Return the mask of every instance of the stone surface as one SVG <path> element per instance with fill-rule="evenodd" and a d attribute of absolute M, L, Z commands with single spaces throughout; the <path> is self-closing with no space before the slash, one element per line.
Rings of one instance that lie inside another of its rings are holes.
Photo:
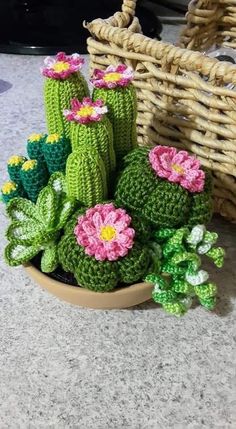
<path fill-rule="evenodd" d="M 48 294 L 27 277 L 22 268 L 11 269 L 5 265 L 2 259 L 0 265 L 0 369 L 0 429 L 78 428 L 83 429 L 200 429 L 230 429 L 236 427 L 236 387 L 235 364 L 236 268 L 235 259 L 236 225 L 229 224 L 221 218 L 215 218 L 211 227 L 221 234 L 221 243 L 228 250 L 224 270 L 210 269 L 219 286 L 219 298 L 216 312 L 212 314 L 199 307 L 192 310 L 183 318 L 179 319 L 166 314 L 157 306 L 151 302 L 132 309 L 119 311 L 97 311 L 78 308 L 62 302 Z M 1 78 L 4 82 L 0 86 L 1 109 L 0 113 L 1 181 L 6 179 L 6 160 L 14 153 L 24 153 L 25 140 L 30 133 L 45 131 L 42 90 L 43 81 L 38 70 L 43 58 L 6 55 L 0 55 Z M 8 223 L 1 205 L 1 238 Z M 1 255 L 5 244 L 2 237 L 1 242 Z"/>

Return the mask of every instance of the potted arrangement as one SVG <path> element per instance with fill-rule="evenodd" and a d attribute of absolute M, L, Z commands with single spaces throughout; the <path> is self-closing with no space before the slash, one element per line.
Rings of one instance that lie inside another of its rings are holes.
<path fill-rule="evenodd" d="M 26 146 L 27 155 L 13 155 L 7 165 L 10 181 L 2 185 L 2 196 L 10 222 L 6 235 L 8 242 L 5 251 L 5 260 L 11 266 L 22 265 L 36 281 L 55 295 L 71 303 L 94 308 L 123 308 L 138 304 L 152 298 L 168 312 L 177 316 L 185 314 L 195 299 L 210 311 L 215 307 L 217 289 L 215 284 L 209 280 L 209 275 L 201 266 L 203 256 L 209 257 L 218 268 L 222 267 L 224 258 L 224 249 L 215 246 L 218 235 L 205 229 L 212 216 L 212 181 L 210 172 L 201 167 L 199 160 L 182 150 L 178 151 L 170 146 L 138 147 L 136 129 L 137 102 L 133 83 L 133 69 L 122 64 L 108 67 L 105 71 L 95 70 L 91 82 L 94 88 L 90 99 L 87 85 L 80 71 L 82 61 L 76 53 L 71 56 L 60 53 L 54 58 L 47 60 L 42 72 L 46 79 L 56 79 L 56 83 L 46 81 L 45 107 L 49 134 L 34 133 L 28 138 Z"/>

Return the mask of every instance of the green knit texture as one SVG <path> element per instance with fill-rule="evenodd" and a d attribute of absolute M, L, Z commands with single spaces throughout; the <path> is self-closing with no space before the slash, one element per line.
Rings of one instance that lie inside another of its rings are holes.
<path fill-rule="evenodd" d="M 70 142 L 68 138 L 62 135 L 56 134 L 51 134 L 53 135 L 48 135 L 42 145 L 42 150 L 47 166 L 49 173 L 52 174 L 58 171 L 60 172 L 64 172 L 66 167 L 67 158 L 71 152 L 71 147 Z"/>
<path fill-rule="evenodd" d="M 73 222 L 69 221 L 68 227 L 66 226 L 65 233 L 61 239 L 58 246 L 58 256 L 60 264 L 65 271 L 73 273 L 79 285 L 90 290 L 100 292 L 109 292 L 121 283 L 131 284 L 142 279 L 146 275 L 150 261 L 150 255 L 147 246 L 143 245 L 136 241 L 133 247 L 126 256 L 116 261 L 98 261 L 93 257 L 86 255 L 83 247 L 78 244 L 74 233 L 74 229 L 77 223 L 78 215 Z"/>
<path fill-rule="evenodd" d="M 7 208 L 7 213 L 12 222 L 7 230 L 6 235 L 9 242 L 5 250 L 5 260 L 11 266 L 16 266 L 28 262 L 37 254 L 42 251 L 41 268 L 42 272 L 50 272 L 55 270 L 58 264 L 57 243 L 60 236 L 60 231 L 64 226 L 76 207 L 74 202 L 68 199 L 62 189 L 57 188 L 57 192 L 51 185 L 47 185 L 39 194 L 36 204 L 24 198 L 15 198 L 8 203 Z"/>
<path fill-rule="evenodd" d="M 225 253 L 224 249 L 218 247 L 214 247 L 218 237 L 216 233 L 207 231 L 204 225 L 197 225 L 191 229 L 188 227 L 176 228 L 162 228 L 157 230 L 154 234 L 153 239 L 158 250 L 155 256 L 155 247 L 151 246 L 153 250 L 152 259 L 159 258 L 159 265 L 156 264 L 157 269 L 146 276 L 146 281 L 154 284 L 154 288 L 152 294 L 154 301 L 160 304 L 166 312 L 178 316 L 185 314 L 191 306 L 194 299 L 198 299 L 201 305 L 211 311 L 215 306 L 217 290 L 215 283 L 209 281 L 209 275 L 207 271 L 201 269 L 202 257 L 204 255 L 212 260 L 217 267 L 222 267 L 224 261 Z"/>
<path fill-rule="evenodd" d="M 20 174 L 21 181 L 24 188 L 28 196 L 31 201 L 36 202 L 38 196 L 40 191 L 46 186 L 48 179 L 48 173 L 46 169 L 42 163 L 40 163 L 36 160 L 27 160 L 22 166 Z"/>
<path fill-rule="evenodd" d="M 145 148 L 138 148 L 133 151 L 124 158 L 123 162 L 124 168 L 119 177 L 115 193 L 115 200 L 117 204 L 126 208 L 130 211 L 136 213 L 142 218 L 156 227 L 178 227 L 185 225 L 205 224 L 209 222 L 211 218 L 213 210 L 212 206 L 211 183 L 211 176 L 209 172 L 206 172 L 206 181 L 204 189 L 201 193 L 191 193 L 179 185 L 157 177 L 155 173 L 152 169 L 148 159 L 148 150 Z"/>
<path fill-rule="evenodd" d="M 17 197 L 24 196 L 24 191 L 22 187 L 16 183 L 12 181 L 8 181 L 10 182 L 6 182 L 2 185 L 1 192 L 2 201 L 6 204 L 8 204 L 12 199 Z"/>
<path fill-rule="evenodd" d="M 95 122 L 91 122 L 87 124 L 82 124 L 75 122 L 71 122 L 71 139 L 72 151 L 76 151 L 81 145 L 85 145 L 89 148 L 92 147 L 96 149 L 101 157 L 104 163 L 106 170 L 107 176 L 109 183 L 114 180 L 114 174 L 116 166 L 116 158 L 113 145 L 113 133 L 111 124 L 108 118 L 104 117 L 101 121 Z"/>
<path fill-rule="evenodd" d="M 42 150 L 42 146 L 47 136 L 44 134 L 33 134 L 28 138 L 27 143 L 27 153 L 30 159 L 35 159 L 39 162 L 45 163 L 44 156 Z"/>
<path fill-rule="evenodd" d="M 80 100 L 84 97 L 89 96 L 89 92 L 88 88 L 87 83 L 80 71 L 71 75 L 66 79 L 57 79 L 45 78 L 44 95 L 46 116 L 47 126 L 49 134 L 57 133 L 61 134 L 65 134 L 66 137 L 70 138 L 70 124 L 63 115 L 63 111 L 70 108 L 71 99 L 76 98 Z"/>
<path fill-rule="evenodd" d="M 66 174 L 67 192 L 70 197 L 76 199 L 83 205 L 88 207 L 103 201 L 107 196 L 107 183 L 105 167 L 102 159 L 98 152 L 95 148 L 86 146 L 83 145 L 69 155 L 66 166 Z"/>
<path fill-rule="evenodd" d="M 27 159 L 23 156 L 18 155 L 14 155 L 10 157 L 7 164 L 7 168 L 9 176 L 11 180 L 19 185 L 21 185 L 21 181 L 20 174 L 21 168 L 24 163 Z"/>
<path fill-rule="evenodd" d="M 108 117 L 112 123 L 114 135 L 114 145 L 117 161 L 120 162 L 124 156 L 137 146 L 136 118 L 137 116 L 137 104 L 136 91 L 133 85 L 131 83 L 126 87 L 121 87 L 113 89 L 101 88 L 94 88 L 93 93 L 93 100 L 102 99 L 108 108 Z"/>

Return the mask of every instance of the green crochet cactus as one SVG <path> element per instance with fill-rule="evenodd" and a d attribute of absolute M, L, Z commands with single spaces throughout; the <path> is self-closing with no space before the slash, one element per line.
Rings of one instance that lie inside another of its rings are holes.
<path fill-rule="evenodd" d="M 69 155 L 66 166 L 66 176 L 67 190 L 69 197 L 76 199 L 84 206 L 91 206 L 106 199 L 107 195 L 107 183 L 105 167 L 102 159 L 98 152 L 95 148 L 83 145 Z"/>
<path fill-rule="evenodd" d="M 82 145 L 87 145 L 87 147 L 92 147 L 96 149 L 101 157 L 104 163 L 106 170 L 108 182 L 113 180 L 116 166 L 116 159 L 113 144 L 113 133 L 111 123 L 105 116 L 101 121 L 95 122 L 91 122 L 87 124 L 83 124 L 76 122 L 71 122 L 71 140 L 72 150 L 74 151 Z"/>
<path fill-rule="evenodd" d="M 146 148 L 138 148 L 133 151 L 124 158 L 123 162 L 124 168 L 120 175 L 117 185 L 115 195 L 115 199 L 116 203 L 137 214 L 156 227 L 178 227 L 186 224 L 191 226 L 209 222 L 212 215 L 211 175 L 207 170 L 205 173 L 206 177 L 203 191 L 198 193 L 192 193 L 178 184 L 170 182 L 157 176 L 151 166 L 148 157 L 150 149 Z"/>
<path fill-rule="evenodd" d="M 209 274 L 205 271 L 200 269 L 201 263 L 201 256 L 205 255 L 211 259 L 218 268 L 222 267 L 224 261 L 225 251 L 220 247 L 214 247 L 218 237 L 217 233 L 206 231 L 205 225 L 198 225 L 191 229 L 184 227 L 179 229 L 169 228 L 160 228 L 154 235 L 154 239 L 159 249 L 157 255 L 159 262 L 159 269 L 154 273 L 147 276 L 146 281 L 153 283 L 154 287 L 152 295 L 154 301 L 162 305 L 165 310 L 169 313 L 179 316 L 183 315 L 191 306 L 194 296 L 198 299 L 201 305 L 210 310 L 214 308 L 216 301 L 217 288 L 215 284 L 209 281 Z"/>
<path fill-rule="evenodd" d="M 66 162 L 68 157 L 71 152 L 71 148 L 69 139 L 56 133 L 47 136 L 42 145 L 42 150 L 47 166 L 49 173 L 51 174 L 57 171 L 64 172 L 66 167 Z"/>
<path fill-rule="evenodd" d="M 122 257 L 117 260 L 111 261 L 107 260 L 99 261 L 92 256 L 86 255 L 84 248 L 77 243 L 74 231 L 76 225 L 78 221 L 78 216 L 81 216 L 81 210 L 73 220 L 69 222 L 65 229 L 65 233 L 61 239 L 58 246 L 58 256 L 60 264 L 65 271 L 73 273 L 79 285 L 90 290 L 100 292 L 107 292 L 112 290 L 120 283 L 131 284 L 142 279 L 147 272 L 150 261 L 150 255 L 146 245 L 136 241 L 131 249 L 126 256 Z"/>
<path fill-rule="evenodd" d="M 33 133 L 34 134 L 30 135 L 27 141 L 27 152 L 30 159 L 36 159 L 38 162 L 45 163 L 44 156 L 42 150 L 42 146 L 46 138 L 46 136 L 45 134 L 41 134 Z"/>
<path fill-rule="evenodd" d="M 65 118 L 63 114 L 63 110 L 70 108 L 70 103 L 71 99 L 76 98 L 80 99 L 80 100 L 84 97 L 88 96 L 89 92 L 87 84 L 84 78 L 80 72 L 75 73 L 77 74 L 72 74 L 66 80 L 58 79 L 46 78 L 44 89 L 44 95 L 46 115 L 47 126 L 49 134 L 57 133 L 61 134 L 65 134 L 66 137 L 70 138 L 70 124 Z"/>
<path fill-rule="evenodd" d="M 48 178 L 48 173 L 44 165 L 36 160 L 28 160 L 22 165 L 20 173 L 20 177 L 24 188 L 30 200 L 34 202 L 36 201 L 39 193 L 42 189 L 47 184 Z"/>
<path fill-rule="evenodd" d="M 57 242 L 59 238 L 61 230 L 75 209 L 75 203 L 68 199 L 63 191 L 63 187 L 58 187 L 58 181 L 62 180 L 57 176 L 50 179 L 51 183 L 42 190 L 39 195 L 36 204 L 24 198 L 15 198 L 11 200 L 7 207 L 7 211 L 8 215 L 12 221 L 7 231 L 6 235 L 9 242 L 5 250 L 5 260 L 11 266 L 16 266 L 25 263 L 29 261 L 40 252 L 43 251 L 41 262 L 41 270 L 44 272 L 50 272 L 55 270 L 58 264 L 57 251 Z"/>
<path fill-rule="evenodd" d="M 7 163 L 7 168 L 9 176 L 11 180 L 19 185 L 21 185 L 21 181 L 20 174 L 21 168 L 24 163 L 27 159 L 24 156 L 14 155 L 10 157 Z"/>
<path fill-rule="evenodd" d="M 125 87 L 118 87 L 113 89 L 103 88 L 94 88 L 93 93 L 93 100 L 102 99 L 108 108 L 108 117 L 113 127 L 114 137 L 114 148 L 118 162 L 120 162 L 124 156 L 137 146 L 137 135 L 136 128 L 137 106 L 136 91 L 132 83 Z"/>
<path fill-rule="evenodd" d="M 24 192 L 21 186 L 16 183 L 12 181 L 8 181 L 3 184 L 1 190 L 2 199 L 5 204 L 8 204 L 13 198 L 17 197 L 24 196 Z"/>

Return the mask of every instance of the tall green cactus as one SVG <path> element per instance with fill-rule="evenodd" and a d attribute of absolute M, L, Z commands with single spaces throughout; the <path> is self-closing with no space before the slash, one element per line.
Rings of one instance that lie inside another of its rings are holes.
<path fill-rule="evenodd" d="M 66 166 L 66 174 L 67 192 L 69 197 L 78 200 L 83 205 L 88 207 L 103 201 L 107 196 L 107 183 L 105 167 L 102 159 L 98 152 L 95 148 L 83 145 L 69 155 Z"/>
<path fill-rule="evenodd" d="M 46 115 L 47 125 L 49 134 L 57 133 L 61 134 L 62 133 L 69 137 L 70 135 L 70 124 L 65 119 L 63 115 L 63 110 L 70 108 L 70 100 L 74 98 L 81 99 L 89 94 L 87 82 L 79 71 L 84 61 L 78 54 L 72 54 L 71 56 L 67 56 L 63 53 L 58 53 L 55 59 L 51 58 L 46 58 L 44 67 L 41 69 L 42 73 L 46 78 L 44 89 L 44 95 Z"/>
<path fill-rule="evenodd" d="M 111 123 L 105 116 L 101 121 L 97 122 L 91 122 L 87 124 L 81 124 L 77 122 L 71 122 L 71 138 L 72 150 L 74 151 L 82 145 L 86 145 L 89 147 L 93 147 L 97 150 L 103 161 L 106 169 L 107 177 L 109 183 L 114 174 L 116 165 L 116 159 L 113 144 L 113 133 Z"/>

